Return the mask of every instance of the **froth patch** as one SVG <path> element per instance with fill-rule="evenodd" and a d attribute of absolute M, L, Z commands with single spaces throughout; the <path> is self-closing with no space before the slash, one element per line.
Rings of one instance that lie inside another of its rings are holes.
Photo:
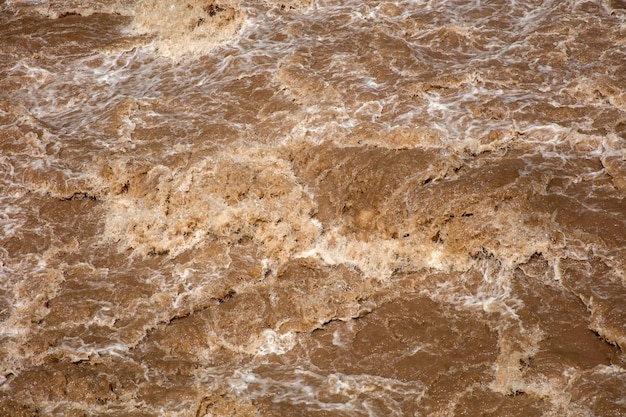
<path fill-rule="evenodd" d="M 129 27 L 130 34 L 153 38 L 154 45 L 158 54 L 178 60 L 186 56 L 194 56 L 206 54 L 216 46 L 237 36 L 244 22 L 246 17 L 237 0 L 212 1 L 208 0 L 179 0 L 164 2 L 156 0 L 139 1 L 135 0 L 108 0 L 97 2 L 81 0 L 54 1 L 33 5 L 33 10 L 51 19 L 57 19 L 72 15 L 89 16 L 95 13 L 105 13 L 133 17 L 132 22 Z M 31 5 L 16 1 L 17 6 Z"/>
<path fill-rule="evenodd" d="M 271 259 L 279 264 L 293 254 L 307 248 L 320 232 L 312 217 L 314 205 L 310 197 L 291 174 L 289 166 L 283 161 L 269 157 L 264 160 L 235 157 L 220 153 L 216 158 L 182 170 L 177 170 L 161 165 L 153 165 L 146 161 L 130 160 L 107 164 L 99 173 L 109 198 L 108 204 L 109 212 L 106 222 L 106 234 L 110 239 L 118 241 L 124 249 L 132 249 L 142 255 L 165 253 L 176 255 L 206 240 L 218 240 L 229 244 L 244 239 L 251 239 L 260 244 Z"/>
<path fill-rule="evenodd" d="M 246 16 L 244 12 L 236 1 L 228 0 L 218 2 L 203 0 L 162 2 L 157 0 L 150 0 L 137 3 L 134 22 L 131 27 L 132 33 L 153 36 L 156 49 L 159 54 L 175 59 L 179 59 L 185 56 L 203 55 L 218 45 L 237 36 L 244 22 Z"/>
<path fill-rule="evenodd" d="M 305 10 L 311 7 L 312 0 L 264 0 L 269 4 L 277 7 L 281 9 L 298 10 Z"/>

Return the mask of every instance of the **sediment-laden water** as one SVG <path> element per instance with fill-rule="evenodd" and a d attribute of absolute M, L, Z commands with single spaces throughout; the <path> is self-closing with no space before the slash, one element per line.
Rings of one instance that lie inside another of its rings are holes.
<path fill-rule="evenodd" d="M 412 1 L 6 0 L 0 3 L 0 410 L 2 416 L 626 416 L 626 2 L 621 0 L 569 1 Z"/>

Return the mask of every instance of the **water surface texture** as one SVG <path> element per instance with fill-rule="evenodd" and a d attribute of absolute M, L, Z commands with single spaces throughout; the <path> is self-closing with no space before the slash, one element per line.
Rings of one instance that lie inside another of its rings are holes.
<path fill-rule="evenodd" d="M 174 0 L 0 0 L 0 414 L 4 416 L 381 416 L 528 416 L 615 417 L 626 414 L 626 0 L 564 1 Z"/>

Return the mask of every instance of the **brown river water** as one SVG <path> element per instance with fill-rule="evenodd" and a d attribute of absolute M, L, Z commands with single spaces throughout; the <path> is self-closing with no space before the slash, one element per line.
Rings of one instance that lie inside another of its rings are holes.
<path fill-rule="evenodd" d="M 260 0 L 0 0 L 0 416 L 573 416 L 626 417 L 626 1 Z"/>

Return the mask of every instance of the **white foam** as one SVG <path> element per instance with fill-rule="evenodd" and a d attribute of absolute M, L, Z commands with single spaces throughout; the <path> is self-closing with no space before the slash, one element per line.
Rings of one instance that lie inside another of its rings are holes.
<path fill-rule="evenodd" d="M 334 346 L 345 347 L 345 343 L 342 342 L 341 337 L 339 330 L 335 330 L 333 333 L 332 343 Z"/>
<path fill-rule="evenodd" d="M 361 415 L 363 414 L 377 416 L 372 403 L 381 401 L 391 411 L 392 415 L 400 415 L 403 401 L 419 401 L 427 391 L 421 382 L 405 382 L 395 379 L 366 374 L 354 375 L 348 375 L 340 373 L 320 374 L 308 369 L 298 368 L 291 373 L 282 373 L 279 379 L 265 378 L 255 373 L 253 369 L 248 368 L 244 370 L 237 370 L 229 380 L 229 384 L 238 397 L 250 400 L 271 396 L 272 402 L 306 405 L 307 409 Z M 341 401 L 330 402 L 319 398 L 326 394 L 331 394 L 342 397 Z"/>
<path fill-rule="evenodd" d="M 261 343 L 256 350 L 255 354 L 261 356 L 272 354 L 281 355 L 293 349 L 296 344 L 296 337 L 295 333 L 289 332 L 281 334 L 271 329 L 264 329 L 261 335 Z"/>
<path fill-rule="evenodd" d="M 558 69 L 558 60 L 530 62 L 528 80 L 518 81 L 504 73 L 525 64 L 534 42 L 558 5 L 552 1 L 534 9 L 521 2 L 489 7 L 489 16 L 469 19 L 470 12 L 487 6 L 478 1 L 453 6 L 444 1 L 398 1 L 399 14 L 387 17 L 383 10 L 390 2 L 371 8 L 357 0 L 342 1 L 313 1 L 314 13 L 285 11 L 245 1 L 245 17 L 216 40 L 200 25 L 194 45 L 185 45 L 186 33 L 162 32 L 162 19 L 184 23 L 183 3 L 143 2 L 141 6 L 154 6 L 134 29 L 153 38 L 130 37 L 85 57 L 35 58 L 30 56 L 10 65 L 7 75 L 21 85 L 10 93 L 9 108 L 1 117 L 17 118 L 13 126 L 34 130 L 23 141 L 35 140 L 35 131 L 49 136 L 26 154 L 4 155 L 0 223 L 2 238 L 16 237 L 30 215 L 12 201 L 42 187 L 24 183 L 22 163 L 40 171 L 74 162 L 64 159 L 70 142 L 93 145 L 94 160 L 87 157 L 72 169 L 58 168 L 70 180 L 87 174 L 106 221 L 105 235 L 121 247 L 146 256 L 156 249 L 170 254 L 149 279 L 160 288 L 147 300 L 136 300 L 124 314 L 141 309 L 152 317 L 146 328 L 207 300 L 207 287 L 223 277 L 231 262 L 222 259 L 171 268 L 166 265 L 174 256 L 216 240 L 226 246 L 249 239 L 259 249 L 264 277 L 269 284 L 275 276 L 265 274 L 296 258 L 313 258 L 331 266 L 346 265 L 358 271 L 379 291 L 399 272 L 438 271 L 457 273 L 428 293 L 435 300 L 474 312 L 500 312 L 504 325 L 516 323 L 521 301 L 512 296 L 511 272 L 537 250 L 546 257 L 556 281 L 561 280 L 561 259 L 585 260 L 593 253 L 614 257 L 613 272 L 623 278 L 618 256 L 600 245 L 567 236 L 555 244 L 542 230 L 527 229 L 512 209 L 496 220 L 491 239 L 496 235 L 501 245 L 489 252 L 490 260 L 475 260 L 470 253 L 448 253 L 445 246 L 413 233 L 410 239 L 378 239 L 374 232 L 360 240 L 339 227 L 327 231 L 313 215 L 318 207 L 313 191 L 306 188 L 284 155 L 299 147 L 333 141 L 343 147 L 357 142 L 355 127 L 367 124 L 376 137 L 363 139 L 368 145 L 393 148 L 430 147 L 474 163 L 466 153 L 516 148 L 566 164 L 570 162 L 561 150 L 567 144 L 584 156 L 601 159 L 606 167 L 568 179 L 581 186 L 611 171 L 619 180 L 625 156 L 623 141 L 616 133 L 598 134 L 596 115 L 611 116 L 624 107 L 623 92 L 601 87 L 601 79 L 589 79 L 572 57 L 570 69 Z M 397 401 L 419 402 L 427 389 L 418 381 L 408 383 L 369 375 L 317 374 L 301 364 L 284 372 L 281 380 L 264 377 L 243 366 L 228 380 L 236 393 L 253 398 L 262 396 L 331 412 L 375 415 L 372 398 L 383 398 L 392 413 L 401 414 Z M 13 259 L 0 247 L 2 279 L 9 293 L 19 294 L 1 331 L 15 347 L 38 331 L 31 319 L 45 317 L 44 298 L 29 295 L 23 280 L 49 269 L 62 272 L 54 262 L 65 261 L 61 252 L 48 248 L 40 259 Z M 267 361 L 269 355 L 285 355 L 296 347 L 298 335 L 266 329 L 244 345 L 231 345 L 215 334 L 216 343 L 241 355 L 252 355 L 252 364 Z M 128 345 L 114 340 L 95 345 L 69 338 L 56 352 L 76 361 L 100 355 L 128 357 Z M 281 99 L 298 98 L 285 114 L 256 114 L 245 89 L 257 78 L 269 80 L 265 87 Z M 528 381 L 511 379 L 503 392 L 520 390 L 567 403 L 565 386 L 553 381 Z M 389 59 L 386 49 L 357 43 L 373 32 L 392 36 L 410 50 L 411 60 Z M 581 117 L 543 116 L 540 105 L 567 108 L 567 100 L 601 111 Z M 235 199 L 226 192 L 226 172 L 248 184 L 266 174 L 266 180 Z M 440 31 L 467 43 L 485 41 L 482 48 L 439 48 L 429 41 Z M 98 312 L 83 323 L 113 328 L 117 306 L 100 303 Z M 208 121 L 241 133 L 232 140 L 203 129 Z M 387 134 L 396 129 L 427 132 L 392 144 Z M 382 59 L 398 78 L 386 80 L 368 63 Z M 148 169 L 136 173 L 157 180 L 157 186 L 134 178 L 131 162 L 144 162 Z M 290 80 L 280 80 L 278 62 L 301 70 Z M 341 22 L 336 31 L 310 33 L 310 29 L 334 19 Z M 7 0 L 7 6 L 47 6 L 47 1 Z M 320 389 L 346 398 L 344 402 L 321 402 Z M 568 40 L 555 36 L 556 48 L 569 48 L 576 32 L 573 28 Z M 195 57 L 174 65 L 157 54 Z M 621 367 L 598 367 L 592 372 L 622 375 Z M 337 329 L 332 335 L 332 346 L 344 347 L 343 333 Z M 13 354 L 7 367 L 33 359 Z M 113 180 L 105 179 L 98 169 L 113 168 Z M 480 142 L 489 131 L 502 132 L 501 137 Z M 112 188 L 136 180 L 127 193 Z M 410 354 L 435 347 L 419 344 L 411 347 Z M 585 207 L 591 214 L 599 209 L 590 198 Z M 203 160 L 184 164 L 181 154 L 191 161 L 197 152 Z M 323 48 L 325 65 L 313 62 Z M 490 73 L 492 59 L 504 74 Z M 554 218 L 537 229 L 558 227 Z M 620 28 L 604 25 L 607 36 Z M 582 375 L 565 371 L 566 381 Z M 467 271 L 482 271 L 482 276 L 470 278 Z M 483 108 L 496 99 L 496 109 Z M 273 122 L 270 134 L 260 132 Z M 164 408 L 162 414 L 183 414 Z M 436 18 L 423 15 L 424 10 L 431 10 Z M 138 16 L 130 7 L 122 13 Z M 69 260 L 84 253 L 80 247 Z M 542 84 L 530 75 L 545 77 Z M 129 257 L 129 265 L 142 257 Z M 493 30 L 493 22 L 505 27 Z"/>

